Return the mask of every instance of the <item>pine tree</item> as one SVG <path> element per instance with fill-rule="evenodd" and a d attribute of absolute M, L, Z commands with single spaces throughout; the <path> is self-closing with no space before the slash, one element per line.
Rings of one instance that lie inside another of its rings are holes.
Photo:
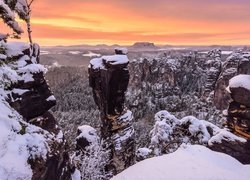
<path fill-rule="evenodd" d="M 0 18 L 4 20 L 2 21 L 9 26 L 13 31 L 13 34 L 12 34 L 14 38 L 20 38 L 20 35 L 24 32 L 17 21 L 16 22 L 16 18 L 15 14 L 16 14 L 20 17 L 19 18 L 26 22 L 28 35 L 31 46 L 32 48 L 33 40 L 32 42 L 30 18 L 31 12 L 31 6 L 34 1 L 35 0 L 0 0 Z M 6 39 L 8 37 L 5 35 L 0 35 L 0 40 Z"/>

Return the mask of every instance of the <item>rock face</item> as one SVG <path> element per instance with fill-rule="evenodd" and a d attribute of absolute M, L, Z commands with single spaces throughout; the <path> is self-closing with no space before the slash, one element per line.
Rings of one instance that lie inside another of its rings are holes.
<path fill-rule="evenodd" d="M 250 75 L 238 75 L 230 80 L 229 84 L 229 88 L 232 100 L 230 103 L 228 110 L 228 124 L 229 126 L 233 131 L 250 140 Z"/>
<path fill-rule="evenodd" d="M 208 57 L 209 58 L 207 62 L 206 62 L 208 66 L 207 69 L 208 67 L 207 75 L 207 79 L 205 87 L 204 96 L 207 97 L 208 97 L 211 92 L 214 92 L 215 86 L 215 84 L 220 74 L 221 70 L 222 63 L 221 56 L 221 51 L 219 50 L 214 50 L 209 52 Z"/>
<path fill-rule="evenodd" d="M 244 138 L 248 140 L 244 142 L 233 142 L 229 140 L 227 141 L 223 141 L 213 146 L 212 149 L 217 151 L 224 152 L 234 157 L 243 163 L 248 164 L 250 163 L 250 150 L 249 152 L 250 146 L 250 102 L 250 75 L 239 75 L 232 78 L 229 82 L 229 87 L 231 98 L 232 99 L 229 105 L 228 110 L 227 125 L 230 130 L 235 134 Z"/>
<path fill-rule="evenodd" d="M 3 70 L 3 77 L 5 77 L 1 83 L 1 88 L 3 85 L 4 92 L 7 92 L 6 100 L 10 106 L 12 108 L 17 111 L 19 116 L 23 116 L 15 123 L 20 123 L 22 127 L 20 134 L 22 138 L 31 135 L 35 139 L 31 140 L 39 144 L 28 148 L 29 155 L 27 164 L 28 163 L 32 171 L 32 179 L 36 180 L 39 179 L 46 180 L 53 179 L 57 180 L 61 179 L 66 180 L 71 178 L 71 167 L 67 150 L 67 146 L 62 132 L 58 127 L 57 122 L 53 116 L 47 111 L 55 105 L 56 101 L 44 77 L 44 73 L 46 70 L 43 66 L 39 64 L 39 46 L 34 44 L 32 51 L 29 45 L 25 44 L 19 44 L 3 43 L 1 48 L 3 48 L 3 52 L 0 52 L 1 53 L 5 54 L 5 58 L 1 60 L 0 65 Z M 44 147 L 43 152 L 44 156 L 35 155 L 36 151 L 41 151 L 40 146 Z"/>
<path fill-rule="evenodd" d="M 216 107 L 217 108 L 223 110 L 228 108 L 228 106 L 230 99 L 230 95 L 226 90 L 227 87 L 229 83 L 229 80 L 238 74 L 250 74 L 250 54 L 246 52 L 238 51 L 239 52 L 235 52 L 228 57 L 224 63 L 219 77 L 217 81 L 216 80 L 214 99 L 214 103 Z"/>
<path fill-rule="evenodd" d="M 95 58 L 90 61 L 89 74 L 89 79 L 90 85 L 93 89 L 94 99 L 101 113 L 102 126 L 101 127 L 101 138 L 104 139 L 108 146 L 111 151 L 110 156 L 110 162 L 107 166 L 107 170 L 111 172 L 114 175 L 120 172 L 134 163 L 134 130 L 132 124 L 133 117 L 131 112 L 125 108 L 124 104 L 125 98 L 125 92 L 127 88 L 129 80 L 129 72 L 127 66 L 129 62 L 127 56 L 122 53 L 122 51 L 119 51 L 119 55 L 108 56 L 104 56 L 100 58 Z"/>
<path fill-rule="evenodd" d="M 31 55 L 30 49 L 23 49 L 23 55 L 12 56 L 12 60 L 16 59 L 19 60 L 19 66 L 17 71 L 23 78 L 16 83 L 12 85 L 13 90 L 11 95 L 10 104 L 15 109 L 28 121 L 39 116 L 43 116 L 48 110 L 56 104 L 56 100 L 51 91 L 44 77 L 44 73 L 45 69 L 40 65 L 34 63 L 39 63 L 39 47 L 36 45 L 34 45 L 34 51 L 31 58 L 29 58 L 30 53 Z"/>

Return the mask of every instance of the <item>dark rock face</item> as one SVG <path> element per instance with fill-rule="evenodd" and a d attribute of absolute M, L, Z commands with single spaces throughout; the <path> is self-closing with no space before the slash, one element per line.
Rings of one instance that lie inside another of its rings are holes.
<path fill-rule="evenodd" d="M 119 67 L 111 67 L 107 70 L 99 70 L 89 71 L 90 77 L 90 85 L 93 89 L 94 97 L 94 99 L 101 112 L 103 112 L 105 116 L 110 115 L 115 115 L 119 114 L 123 111 L 125 98 L 125 92 L 127 88 L 129 80 L 129 74 L 128 70 L 118 66 Z M 103 87 L 108 87 L 106 88 Z"/>
<path fill-rule="evenodd" d="M 241 105 L 245 106 L 250 107 L 250 92 L 249 90 L 242 87 L 238 87 L 236 88 L 230 87 L 231 96 L 233 100 Z"/>
<path fill-rule="evenodd" d="M 215 151 L 225 153 L 233 157 L 239 161 L 244 164 L 249 164 L 250 162 L 250 150 L 249 152 L 250 146 L 250 141 L 247 141 L 246 143 L 231 141 L 226 141 L 224 140 L 220 143 L 215 144 L 209 148 Z"/>
<path fill-rule="evenodd" d="M 90 85 L 93 89 L 94 99 L 101 113 L 102 126 L 101 127 L 101 138 L 105 140 L 108 146 L 111 151 L 110 158 L 110 164 L 106 166 L 108 170 L 114 175 L 120 172 L 134 163 L 134 138 L 133 136 L 134 132 L 132 122 L 133 117 L 131 112 L 126 109 L 124 105 L 125 99 L 125 92 L 127 88 L 129 80 L 129 72 L 127 68 L 128 61 L 120 61 L 121 56 L 113 56 L 113 60 L 111 62 L 103 57 L 98 60 L 99 67 L 96 66 L 92 59 L 90 63 L 89 74 L 89 79 Z M 127 58 L 124 54 L 121 58 Z"/>
<path fill-rule="evenodd" d="M 56 103 L 56 101 L 44 77 L 44 73 L 39 71 L 30 74 L 34 80 L 30 81 L 20 80 L 16 83 L 12 85 L 12 88 L 18 89 L 24 91 L 23 93 L 19 93 L 14 91 L 12 93 L 12 97 L 10 100 L 10 105 L 20 113 L 25 119 L 29 120 L 36 117 L 41 116 L 54 106 Z M 39 61 L 39 49 L 40 48 L 35 45 L 34 47 L 36 48 L 32 54 L 32 61 L 31 59 L 27 59 L 25 60 L 26 66 L 34 64 L 34 61 L 38 63 Z M 17 60 L 26 57 L 24 56 L 29 56 L 31 50 L 27 49 L 23 51 L 23 55 L 21 57 L 17 56 L 12 58 Z M 36 52 L 37 54 L 34 53 Z M 24 72 L 19 72 L 22 73 Z"/>
<path fill-rule="evenodd" d="M 22 116 L 28 120 L 29 120 L 38 116 L 41 116 L 54 106 L 56 103 L 55 99 L 47 100 L 48 98 L 53 96 L 45 79 L 43 73 L 38 73 L 33 75 L 34 80 L 31 84 L 31 82 L 28 83 L 18 82 L 18 84 L 14 86 L 19 89 L 24 89 L 28 91 L 21 95 L 13 93 L 12 96 L 14 100 L 10 103 L 12 107 L 14 107 Z"/>

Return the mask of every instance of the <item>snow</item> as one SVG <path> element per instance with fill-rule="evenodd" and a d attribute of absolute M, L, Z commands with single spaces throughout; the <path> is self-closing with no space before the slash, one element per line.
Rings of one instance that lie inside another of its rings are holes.
<path fill-rule="evenodd" d="M 188 126 L 189 131 L 191 134 L 191 135 L 199 137 L 199 138 L 202 143 L 206 143 L 211 138 L 209 133 L 204 123 L 203 122 L 205 121 L 202 121 L 192 116 L 188 116 L 183 118 L 180 120 L 180 122 L 182 125 L 185 124 L 189 124 L 189 128 Z"/>
<path fill-rule="evenodd" d="M 33 74 L 37 73 L 41 73 L 41 72 L 45 73 L 47 70 L 43 65 L 37 64 L 30 64 L 26 66 L 18 69 L 17 72 L 22 74 L 19 78 L 19 80 L 24 80 L 24 82 L 30 82 L 34 81 L 33 76 Z"/>
<path fill-rule="evenodd" d="M 80 126 L 79 125 L 78 130 L 80 133 L 77 137 L 76 139 L 84 138 L 89 142 L 94 145 L 97 144 L 97 143 L 99 140 L 97 133 L 97 132 L 93 127 L 86 125 L 82 125 L 84 126 Z"/>
<path fill-rule="evenodd" d="M 71 176 L 72 180 L 81 180 L 81 173 L 77 168 Z"/>
<path fill-rule="evenodd" d="M 19 14 L 23 16 L 24 15 L 25 20 L 29 19 L 28 13 L 27 12 L 29 11 L 28 7 L 27 0 L 18 0 L 16 4 L 15 9 Z"/>
<path fill-rule="evenodd" d="M 89 68 L 96 69 L 105 69 L 105 65 L 106 63 L 112 65 L 126 64 L 129 63 L 129 59 L 128 59 L 127 55 L 110 55 L 108 56 L 103 56 L 99 58 L 95 58 L 90 61 L 90 63 Z"/>
<path fill-rule="evenodd" d="M 163 51 L 176 50 L 184 50 L 187 48 L 181 47 L 170 47 L 168 48 L 161 48 L 157 50 L 159 51 Z"/>
<path fill-rule="evenodd" d="M 126 55 L 127 53 L 128 55 L 128 49 L 123 47 L 119 47 L 114 49 L 117 51 L 123 52 L 121 53 Z"/>
<path fill-rule="evenodd" d="M 49 96 L 46 100 L 47 101 L 55 101 L 56 99 L 54 95 Z"/>
<path fill-rule="evenodd" d="M 136 153 L 136 156 L 141 157 L 147 157 L 151 152 L 152 154 L 152 150 L 148 148 L 144 148 L 146 147 L 142 148 L 139 148 Z"/>
<path fill-rule="evenodd" d="M 90 65 L 93 66 L 90 68 L 96 69 L 100 68 L 101 69 L 105 69 L 105 68 L 103 64 L 102 58 L 95 58 L 90 61 Z"/>
<path fill-rule="evenodd" d="M 150 132 L 151 136 L 151 143 L 152 145 L 156 145 L 163 141 L 163 142 L 168 140 L 170 135 L 171 135 L 173 131 L 171 130 L 173 129 L 170 125 L 166 123 L 166 120 L 161 120 L 163 121 L 157 121 L 154 126 L 153 130 Z"/>
<path fill-rule="evenodd" d="M 221 179 L 232 180 L 238 179 L 243 180 L 249 180 L 250 174 L 250 165 L 243 165 L 235 159 L 225 154 L 212 151 L 204 146 L 196 145 L 182 145 L 176 152 L 158 157 L 153 158 L 142 161 L 134 165 L 123 171 L 123 172 L 112 178 L 112 180 L 150 180 L 154 179 L 161 180 L 165 180 L 167 179 L 174 180 L 223 180 Z"/>
<path fill-rule="evenodd" d="M 87 53 L 82 55 L 82 56 L 87 57 L 98 57 L 102 55 L 100 54 L 94 53 L 90 51 Z"/>
<path fill-rule="evenodd" d="M 125 64 L 129 62 L 129 60 L 127 56 L 128 55 L 112 55 L 110 56 L 102 56 L 102 59 L 106 61 L 107 62 L 112 65 Z"/>
<path fill-rule="evenodd" d="M 19 114 L 9 106 L 5 99 L 6 93 L 1 87 L 0 90 L 0 144 L 0 174 L 1 180 L 16 179 L 21 179 L 25 180 L 27 179 L 31 179 L 32 175 L 32 171 L 30 166 L 28 163 L 28 159 L 33 159 L 37 157 L 39 158 L 46 159 L 46 155 L 48 150 L 47 145 L 45 141 L 45 135 L 43 131 L 39 128 L 24 122 Z"/>
<path fill-rule="evenodd" d="M 223 141 L 221 140 L 230 141 L 238 141 L 244 143 L 246 142 L 246 139 L 239 137 L 224 129 L 223 129 L 218 132 L 220 133 L 218 133 L 214 136 L 208 141 L 208 145 L 211 146 L 216 143 L 220 143 Z"/>
<path fill-rule="evenodd" d="M 157 144 L 163 141 L 163 142 L 169 140 L 169 136 L 173 133 L 173 129 L 175 126 L 175 125 L 179 123 L 179 121 L 176 117 L 172 115 L 167 111 L 163 110 L 155 114 L 155 124 L 153 128 L 154 129 L 150 131 L 151 139 L 151 145 L 156 146 L 157 146 Z"/>
<path fill-rule="evenodd" d="M 229 55 L 233 53 L 233 51 L 222 51 L 221 54 L 224 55 Z"/>
<path fill-rule="evenodd" d="M 233 88 L 242 87 L 248 90 L 250 90 L 250 75 L 245 75 L 241 74 L 239 75 L 238 75 L 234 77 L 231 80 L 230 78 L 229 84 L 229 88 Z"/>
<path fill-rule="evenodd" d="M 27 55 L 25 55 L 23 56 L 19 59 L 17 63 L 18 63 L 18 67 L 21 68 L 27 65 L 27 62 L 26 61 L 30 60 L 30 57 Z"/>
<path fill-rule="evenodd" d="M 22 95 L 30 90 L 24 89 L 14 89 L 11 91 L 15 94 Z"/>
<path fill-rule="evenodd" d="M 6 55 L 2 54 L 0 54 L 0 60 L 4 60 L 8 57 Z"/>
<path fill-rule="evenodd" d="M 17 61 L 12 61 L 7 64 L 4 61 L 0 66 L 0 180 L 18 179 L 27 180 L 32 178 L 32 171 L 28 162 L 33 159 L 38 160 L 46 160 L 50 148 L 51 142 L 59 141 L 63 133 L 59 133 L 57 137 L 53 134 L 38 127 L 25 122 L 22 116 L 10 106 L 6 99 L 13 93 L 21 95 L 29 90 L 15 88 L 11 90 L 5 90 L 10 89 L 10 85 L 15 83 L 19 80 L 23 80 L 32 79 L 32 74 L 30 73 L 44 72 L 45 68 L 41 65 L 37 64 L 28 64 L 24 61 L 31 59 L 28 56 L 23 54 L 22 51 L 28 48 L 27 44 L 21 43 L 5 43 L 1 42 L 0 46 L 6 48 L 8 57 L 24 55 Z"/>
<path fill-rule="evenodd" d="M 2 12 L 3 16 L 2 15 L 2 19 L 5 19 L 6 20 L 6 24 L 10 27 L 16 32 L 19 33 L 23 33 L 23 31 L 16 20 L 15 19 L 15 15 L 6 3 L 2 0 L 0 0 L 0 8 Z"/>
<path fill-rule="evenodd" d="M 126 113 L 125 113 L 121 116 L 118 118 L 118 122 L 122 121 L 123 123 L 126 122 L 131 122 L 133 119 L 133 115 L 131 111 L 127 110 Z"/>
<path fill-rule="evenodd" d="M 6 55 L 9 57 L 21 55 L 23 55 L 23 51 L 30 48 L 30 45 L 28 43 L 18 42 L 9 42 L 7 43 L 6 44 Z"/>
<path fill-rule="evenodd" d="M 14 83 L 18 81 L 18 76 L 16 71 L 5 65 L 1 65 L 3 66 L 0 66 L 0 86 L 2 83 L 2 87 L 3 85 L 8 86 L 7 84 L 11 85 L 9 84 Z"/>
<path fill-rule="evenodd" d="M 42 50 L 41 52 L 40 50 L 40 55 L 46 55 L 51 54 L 49 53 L 51 52 L 47 51 Z"/>
<path fill-rule="evenodd" d="M 134 129 L 132 128 L 127 128 L 123 131 L 126 133 L 122 135 L 118 134 L 115 134 L 112 138 L 115 143 L 114 142 L 115 146 L 116 151 L 117 150 L 121 150 L 122 146 L 122 143 L 126 141 L 127 139 L 131 138 L 134 134 Z"/>
<path fill-rule="evenodd" d="M 23 73 L 35 73 L 46 72 L 46 69 L 43 65 L 39 64 L 30 64 L 24 67 L 20 68 L 19 68 L 18 72 Z"/>
<path fill-rule="evenodd" d="M 61 66 L 57 61 L 53 63 L 52 66 L 53 67 L 61 67 Z"/>
<path fill-rule="evenodd" d="M 73 55 L 77 55 L 81 53 L 80 51 L 69 51 L 69 53 Z"/>
<path fill-rule="evenodd" d="M 177 124 L 179 120 L 173 115 L 171 114 L 167 111 L 163 110 L 164 111 L 158 111 L 160 112 L 156 113 L 154 119 L 155 117 L 155 121 L 158 121 L 167 120 L 165 121 L 171 124 Z"/>

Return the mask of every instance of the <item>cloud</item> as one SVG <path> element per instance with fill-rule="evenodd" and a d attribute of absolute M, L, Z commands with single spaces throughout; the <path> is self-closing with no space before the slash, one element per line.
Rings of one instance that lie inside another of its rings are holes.
<path fill-rule="evenodd" d="M 217 43 L 233 43 L 238 44 L 242 42 L 250 41 L 250 0 L 180 0 L 176 1 L 170 0 L 80 0 L 43 0 L 41 1 L 34 1 L 32 12 L 32 17 L 33 37 L 36 39 L 44 39 L 45 44 L 48 39 L 54 39 L 57 43 L 61 39 L 61 43 L 72 41 L 72 45 L 79 40 L 84 40 L 97 43 L 108 42 L 120 43 L 124 42 L 145 41 L 152 41 L 160 43 L 177 43 L 198 44 L 202 43 L 206 44 L 212 42 Z"/>
<path fill-rule="evenodd" d="M 147 41 L 164 43 L 183 44 L 196 44 L 194 43 L 202 44 L 206 44 L 207 41 L 211 44 L 215 44 L 218 40 L 221 42 L 228 40 L 234 40 L 245 38 L 250 38 L 250 34 L 248 32 L 230 33 L 179 33 L 173 34 L 175 33 L 169 34 L 148 34 L 147 32 L 139 31 L 129 31 L 111 32 L 95 31 L 91 29 L 73 28 L 75 29 L 69 28 L 60 28 L 60 30 L 56 27 L 52 26 L 48 26 L 36 25 L 34 28 L 34 36 L 47 38 L 52 39 L 71 39 L 72 42 L 80 40 L 91 40 L 95 41 L 102 40 L 106 42 L 110 41 L 114 43 L 115 42 L 122 43 L 126 42 Z"/>

